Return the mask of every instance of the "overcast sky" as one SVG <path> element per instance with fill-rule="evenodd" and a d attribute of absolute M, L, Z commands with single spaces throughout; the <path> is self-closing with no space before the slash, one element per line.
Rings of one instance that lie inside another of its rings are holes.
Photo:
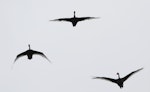
<path fill-rule="evenodd" d="M 150 1 L 148 0 L 79 0 L 0 0 L 0 40 L 1 44 L 0 53 L 0 92 L 143 92 L 150 92 L 150 86 L 150 38 Z M 124 88 L 120 89 L 116 84 L 102 80 L 95 80 L 91 78 L 94 76 L 103 76 L 113 78 L 117 78 L 116 72 L 119 72 L 121 77 L 123 77 L 129 73 L 142 67 L 145 68 L 131 77 L 124 84 Z M 45 59 L 39 56 L 33 56 L 33 60 L 29 60 L 25 57 L 20 58 L 14 65 L 13 70 L 11 67 L 16 56 L 18 54 L 28 49 L 28 44 L 31 44 L 31 49 L 43 52 L 52 62 L 52 64 Z M 50 22 L 49 20 L 66 17 L 73 17 L 73 11 L 76 11 L 76 16 L 81 17 L 85 16 L 100 17 L 100 19 L 89 20 L 78 23 L 76 27 L 72 27 L 72 24 L 68 22 Z"/>

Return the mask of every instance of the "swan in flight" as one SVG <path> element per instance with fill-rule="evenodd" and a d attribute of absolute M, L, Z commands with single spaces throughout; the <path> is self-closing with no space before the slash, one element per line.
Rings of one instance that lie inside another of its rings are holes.
<path fill-rule="evenodd" d="M 118 74 L 117 72 L 118 78 L 119 79 L 114 79 L 106 77 L 95 77 L 92 79 L 102 79 L 107 80 L 114 83 L 119 84 L 117 85 L 121 88 L 123 88 L 123 83 L 132 75 L 138 72 L 144 68 L 141 68 L 137 70 L 132 72 L 125 76 L 126 77 L 120 78 L 119 72 Z"/>
<path fill-rule="evenodd" d="M 74 16 L 70 18 L 62 18 L 51 20 L 52 21 L 64 21 L 71 22 L 74 28 L 76 26 L 79 21 L 89 20 L 90 19 L 95 19 L 99 17 L 76 17 L 76 13 L 75 15 L 76 12 L 74 10 Z"/>
<path fill-rule="evenodd" d="M 33 55 L 39 55 L 45 58 L 50 62 L 52 62 L 41 52 L 30 49 L 30 44 L 28 45 L 29 49 L 28 50 L 17 55 L 17 56 L 14 62 L 15 63 L 17 59 L 23 56 L 26 56 L 27 54 L 28 59 L 31 60 Z"/>

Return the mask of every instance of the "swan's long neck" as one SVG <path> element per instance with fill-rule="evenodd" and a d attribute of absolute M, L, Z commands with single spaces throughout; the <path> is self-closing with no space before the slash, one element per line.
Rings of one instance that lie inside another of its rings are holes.
<path fill-rule="evenodd" d="M 30 44 L 28 46 L 30 51 Z"/>
<path fill-rule="evenodd" d="M 75 14 L 76 12 L 74 10 L 74 19 L 76 17 Z"/>
<path fill-rule="evenodd" d="M 120 79 L 120 75 L 121 74 L 117 73 L 118 77 L 118 79 Z"/>

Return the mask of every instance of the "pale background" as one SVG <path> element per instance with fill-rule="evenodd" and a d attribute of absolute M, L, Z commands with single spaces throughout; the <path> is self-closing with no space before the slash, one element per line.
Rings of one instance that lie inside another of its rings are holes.
<path fill-rule="evenodd" d="M 1 0 L 0 3 L 0 64 L 0 92 L 149 92 L 150 90 L 150 46 L 150 0 Z M 91 78 L 94 76 L 104 76 L 113 78 L 117 78 L 117 71 L 123 77 L 132 71 L 139 69 L 144 66 L 144 70 L 137 73 L 125 82 L 123 90 L 121 89 L 115 84 L 102 80 L 95 80 Z M 34 56 L 33 60 L 29 60 L 25 57 L 20 58 L 15 64 L 13 70 L 11 67 L 16 56 L 18 54 L 28 49 L 28 44 L 31 44 L 31 49 L 43 52 L 52 62 L 52 65 L 43 58 L 39 56 Z M 76 27 L 72 27 L 72 23 L 62 22 L 49 22 L 49 20 L 65 17 L 73 17 L 73 11 L 76 11 L 76 16 L 81 16 L 101 17 L 100 19 L 90 20 L 79 22 Z"/>

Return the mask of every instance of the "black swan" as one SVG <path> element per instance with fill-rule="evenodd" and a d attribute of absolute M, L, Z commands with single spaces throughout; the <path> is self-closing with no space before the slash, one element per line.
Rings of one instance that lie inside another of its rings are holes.
<path fill-rule="evenodd" d="M 107 80 L 114 83 L 119 84 L 117 85 L 121 88 L 123 88 L 123 84 L 130 76 L 139 71 L 143 69 L 144 68 L 141 68 L 137 70 L 132 72 L 125 76 L 126 77 L 120 78 L 119 72 L 118 74 L 117 72 L 118 78 L 119 79 L 114 79 L 106 77 L 95 77 L 92 79 L 102 79 Z"/>
<path fill-rule="evenodd" d="M 33 55 L 35 55 L 33 54 L 39 55 L 45 58 L 50 62 L 50 60 L 41 52 L 30 49 L 30 44 L 27 46 L 29 46 L 29 50 L 28 50 L 17 55 L 17 56 L 14 62 L 15 63 L 17 59 L 23 56 L 27 55 L 28 59 L 31 60 Z"/>
<path fill-rule="evenodd" d="M 62 18 L 51 20 L 52 21 L 64 21 L 71 22 L 74 28 L 80 20 L 81 21 L 82 21 L 90 19 L 96 19 L 98 17 L 76 17 L 75 14 L 75 10 L 74 13 L 74 17 L 70 18 Z"/>

